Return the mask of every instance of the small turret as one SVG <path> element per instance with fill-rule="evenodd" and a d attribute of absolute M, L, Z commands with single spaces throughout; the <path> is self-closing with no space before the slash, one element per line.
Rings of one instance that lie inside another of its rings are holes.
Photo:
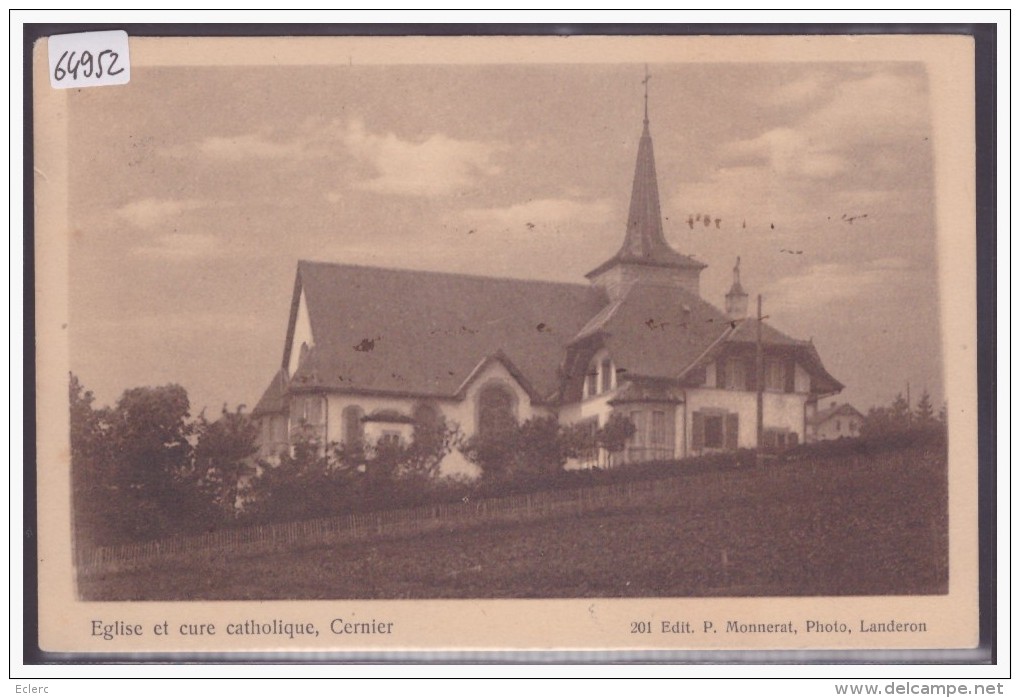
<path fill-rule="evenodd" d="M 740 282 L 740 258 L 738 255 L 733 271 L 733 283 L 725 298 L 725 308 L 728 318 L 732 320 L 743 319 L 747 317 L 748 305 L 748 295 L 743 289 Z"/>

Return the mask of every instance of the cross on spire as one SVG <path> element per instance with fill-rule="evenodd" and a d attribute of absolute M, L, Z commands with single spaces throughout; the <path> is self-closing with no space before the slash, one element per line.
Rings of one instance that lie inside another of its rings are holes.
<path fill-rule="evenodd" d="M 645 63 L 645 76 L 641 83 L 644 85 L 644 125 L 647 126 L 649 121 L 648 118 L 648 86 L 651 76 L 648 70 L 648 65 Z"/>

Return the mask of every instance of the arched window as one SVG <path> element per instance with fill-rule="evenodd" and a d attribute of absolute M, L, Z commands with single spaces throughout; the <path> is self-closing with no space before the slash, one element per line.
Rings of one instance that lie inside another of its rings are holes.
<path fill-rule="evenodd" d="M 364 426 L 362 420 L 364 413 L 362 409 L 356 405 L 352 405 L 345 407 L 342 413 L 342 418 L 344 439 L 344 443 L 349 446 L 354 446 L 361 443 L 364 438 Z"/>
<path fill-rule="evenodd" d="M 607 351 L 603 349 L 592 358 L 586 376 L 584 388 L 584 397 L 589 398 L 609 392 L 617 387 L 614 364 Z"/>
<path fill-rule="evenodd" d="M 517 423 L 514 412 L 515 398 L 508 388 L 497 384 L 484 387 L 480 392 L 478 398 L 478 433 L 483 436 L 500 433 Z"/>

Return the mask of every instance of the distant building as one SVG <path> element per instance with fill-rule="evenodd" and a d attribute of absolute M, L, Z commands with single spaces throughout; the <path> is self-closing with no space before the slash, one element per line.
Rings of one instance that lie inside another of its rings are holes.
<path fill-rule="evenodd" d="M 553 416 L 564 424 L 584 424 L 594 432 L 614 413 L 628 417 L 637 431 L 618 458 L 629 462 L 670 459 L 757 446 L 757 319 L 747 318 L 748 296 L 740 284 L 739 258 L 723 312 L 700 296 L 699 279 L 705 264 L 673 249 L 665 240 L 646 102 L 626 229 L 619 252 L 587 274 L 588 284 L 572 284 L 308 262 L 298 264 L 281 365 L 254 411 L 262 426 L 262 456 L 287 448 L 297 428 L 325 443 L 411 439 L 416 424 L 442 416 L 469 436 L 485 432 L 508 419 L 523 421 L 535 416 Z M 763 440 L 768 447 L 784 447 L 803 442 L 808 436 L 806 419 L 819 398 L 837 393 L 844 387 L 825 368 L 812 342 L 791 338 L 763 322 Z M 450 468 L 460 470 L 462 455 L 453 453 Z"/>
<path fill-rule="evenodd" d="M 807 441 L 812 442 L 859 436 L 864 422 L 864 415 L 848 403 L 839 404 L 833 400 L 828 408 L 814 410 L 807 417 Z"/>

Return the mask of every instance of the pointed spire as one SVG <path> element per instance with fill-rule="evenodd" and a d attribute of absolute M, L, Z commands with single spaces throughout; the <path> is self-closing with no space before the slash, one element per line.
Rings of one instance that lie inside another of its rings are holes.
<path fill-rule="evenodd" d="M 650 133 L 648 113 L 648 84 L 651 77 L 646 66 L 643 83 L 645 90 L 645 109 L 642 133 L 640 137 L 627 224 L 624 242 L 617 256 L 622 261 L 631 261 L 662 266 L 700 267 L 704 265 L 676 252 L 665 240 L 663 229 L 652 139 Z"/>
<path fill-rule="evenodd" d="M 666 241 L 664 236 L 652 139 L 650 134 L 648 104 L 648 84 L 651 77 L 646 64 L 643 82 L 644 89 L 644 112 L 643 127 L 639 142 L 626 230 L 622 246 L 615 255 L 586 276 L 593 279 L 608 270 L 620 264 L 634 264 L 649 267 L 662 267 L 700 272 L 706 265 L 674 250 Z"/>
<path fill-rule="evenodd" d="M 737 256 L 734 268 L 733 269 L 733 283 L 729 293 L 744 293 L 740 281 L 740 256 Z"/>
<path fill-rule="evenodd" d="M 729 291 L 725 296 L 726 314 L 731 319 L 742 319 L 747 316 L 748 300 L 748 294 L 744 291 L 740 282 L 740 258 L 738 255 L 733 271 L 733 283 Z"/>

